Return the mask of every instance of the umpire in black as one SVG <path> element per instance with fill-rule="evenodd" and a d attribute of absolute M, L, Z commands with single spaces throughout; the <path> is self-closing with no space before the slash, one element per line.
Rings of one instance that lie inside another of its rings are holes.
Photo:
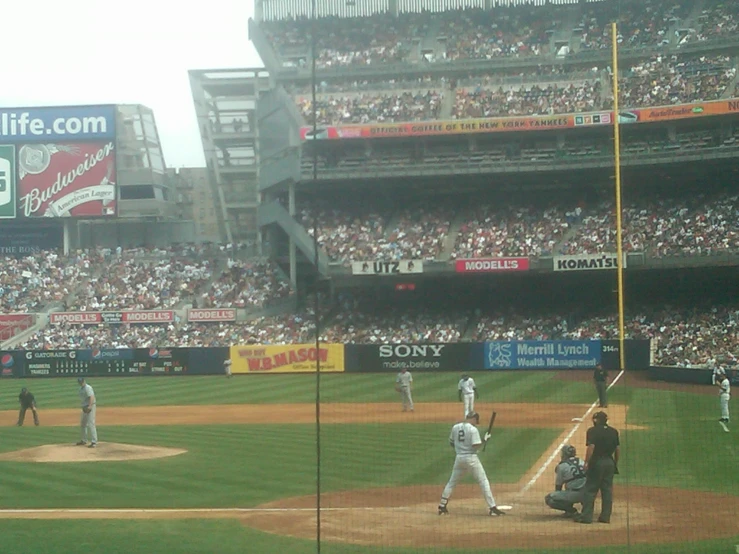
<path fill-rule="evenodd" d="M 574 519 L 577 523 L 592 524 L 595 499 L 599 490 L 601 494 L 601 511 L 598 521 L 602 523 L 610 523 L 613 499 L 613 476 L 618 473 L 618 464 L 620 452 L 619 432 L 607 424 L 607 414 L 601 410 L 593 415 L 593 426 L 587 432 L 586 441 L 587 449 L 585 460 L 586 481 L 584 489 L 581 514 Z"/>
<path fill-rule="evenodd" d="M 599 402 L 599 407 L 608 407 L 607 394 L 607 380 L 608 374 L 607 370 L 603 369 L 602 364 L 597 364 L 593 376 Z"/>
<path fill-rule="evenodd" d="M 22 426 L 24 422 L 26 412 L 29 408 L 32 411 L 35 425 L 39 427 L 39 419 L 34 395 L 26 388 L 24 387 L 19 395 L 20 408 L 17 426 Z"/>

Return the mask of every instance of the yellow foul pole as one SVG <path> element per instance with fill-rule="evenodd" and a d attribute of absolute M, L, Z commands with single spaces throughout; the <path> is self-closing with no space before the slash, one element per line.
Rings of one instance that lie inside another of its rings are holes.
<path fill-rule="evenodd" d="M 620 139 L 619 105 L 618 58 L 617 24 L 613 21 L 611 30 L 612 42 L 612 53 L 613 115 L 614 144 L 615 180 L 616 212 L 616 227 L 617 237 L 616 241 L 617 253 L 618 304 L 620 369 L 625 370 L 624 327 L 624 297 L 623 274 L 622 223 L 621 184 Z"/>

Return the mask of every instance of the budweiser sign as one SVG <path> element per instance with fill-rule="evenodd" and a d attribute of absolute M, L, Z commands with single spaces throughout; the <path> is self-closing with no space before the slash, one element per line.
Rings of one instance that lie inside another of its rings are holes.
<path fill-rule="evenodd" d="M 63 324 L 80 325 L 92 325 L 101 323 L 112 324 L 124 323 L 143 324 L 169 323 L 174 321 L 174 311 L 155 310 L 153 311 L 98 312 L 57 312 L 50 314 L 49 322 L 53 325 Z"/>
<path fill-rule="evenodd" d="M 508 272 L 527 271 L 529 268 L 529 259 L 525 257 L 511 257 L 509 258 L 468 259 L 456 260 L 455 265 L 455 271 L 459 273 L 479 273 L 502 272 Z"/>
<path fill-rule="evenodd" d="M 236 309 L 190 309 L 188 312 L 188 322 L 227 322 L 236 320 Z"/>
<path fill-rule="evenodd" d="M 115 157 L 114 142 L 99 143 L 55 144 L 34 144 L 21 146 L 18 153 L 18 186 L 21 209 L 25 217 L 81 217 L 112 216 L 116 215 Z"/>

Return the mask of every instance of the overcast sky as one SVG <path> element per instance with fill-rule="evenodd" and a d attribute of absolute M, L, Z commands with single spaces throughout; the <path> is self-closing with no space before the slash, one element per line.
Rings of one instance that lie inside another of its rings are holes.
<path fill-rule="evenodd" d="M 248 39 L 248 19 L 253 13 L 253 0 L 211 0 L 193 3 L 164 0 L 126 0 L 122 2 L 106 2 L 102 0 L 37 0 L 27 2 L 9 1 L 3 7 L 3 38 L 7 54 L 3 56 L 0 107 L 43 106 L 78 104 L 141 103 L 153 109 L 163 146 L 166 163 L 170 167 L 203 166 L 204 159 L 189 86 L 187 71 L 193 69 L 244 67 L 263 67 L 262 62 Z"/>

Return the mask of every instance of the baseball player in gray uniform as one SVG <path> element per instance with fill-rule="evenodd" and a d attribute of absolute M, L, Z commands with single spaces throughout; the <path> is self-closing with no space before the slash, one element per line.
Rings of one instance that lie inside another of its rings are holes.
<path fill-rule="evenodd" d="M 438 508 L 438 515 L 448 515 L 447 503 L 456 485 L 468 471 L 479 484 L 489 509 L 489 515 L 494 516 L 506 515 L 503 511 L 497 508 L 486 473 L 479 459 L 477 452 L 483 443 L 476 425 L 479 425 L 479 414 L 472 412 L 466 415 L 466 421 L 455 424 L 452 428 L 449 438 L 449 444 L 455 449 L 456 457 L 451 476 L 443 491 Z M 485 433 L 485 443 L 490 437 L 490 433 Z"/>
<path fill-rule="evenodd" d="M 82 411 L 80 424 L 81 428 L 81 440 L 76 444 L 81 446 L 87 444 L 88 434 L 90 439 L 89 448 L 96 448 L 98 440 L 95 421 L 96 411 L 96 400 L 93 388 L 86 382 L 84 376 L 77 379 L 80 388 L 78 392 Z"/>
<path fill-rule="evenodd" d="M 723 369 L 719 369 L 716 375 L 716 384 L 719 389 L 719 394 L 721 414 L 720 422 L 729 423 L 730 419 L 729 404 L 731 393 L 731 387 L 730 382 L 724 370 Z"/>
<path fill-rule="evenodd" d="M 412 387 L 413 379 L 411 374 L 407 369 L 403 369 L 396 377 L 396 389 L 401 395 L 403 410 L 405 412 L 409 410 L 412 412 L 414 411 L 414 406 L 412 398 Z"/>
<path fill-rule="evenodd" d="M 463 374 L 458 384 L 458 393 L 459 399 L 463 404 L 464 409 L 463 416 L 474 411 L 474 402 L 479 397 L 474 380 L 466 374 Z"/>
<path fill-rule="evenodd" d="M 555 468 L 555 491 L 546 495 L 545 502 L 552 509 L 564 511 L 564 517 L 573 517 L 578 513 L 573 504 L 582 502 L 582 494 L 586 479 L 583 460 L 576 456 L 576 447 L 569 445 L 564 445 L 561 450 L 561 461 Z"/>

